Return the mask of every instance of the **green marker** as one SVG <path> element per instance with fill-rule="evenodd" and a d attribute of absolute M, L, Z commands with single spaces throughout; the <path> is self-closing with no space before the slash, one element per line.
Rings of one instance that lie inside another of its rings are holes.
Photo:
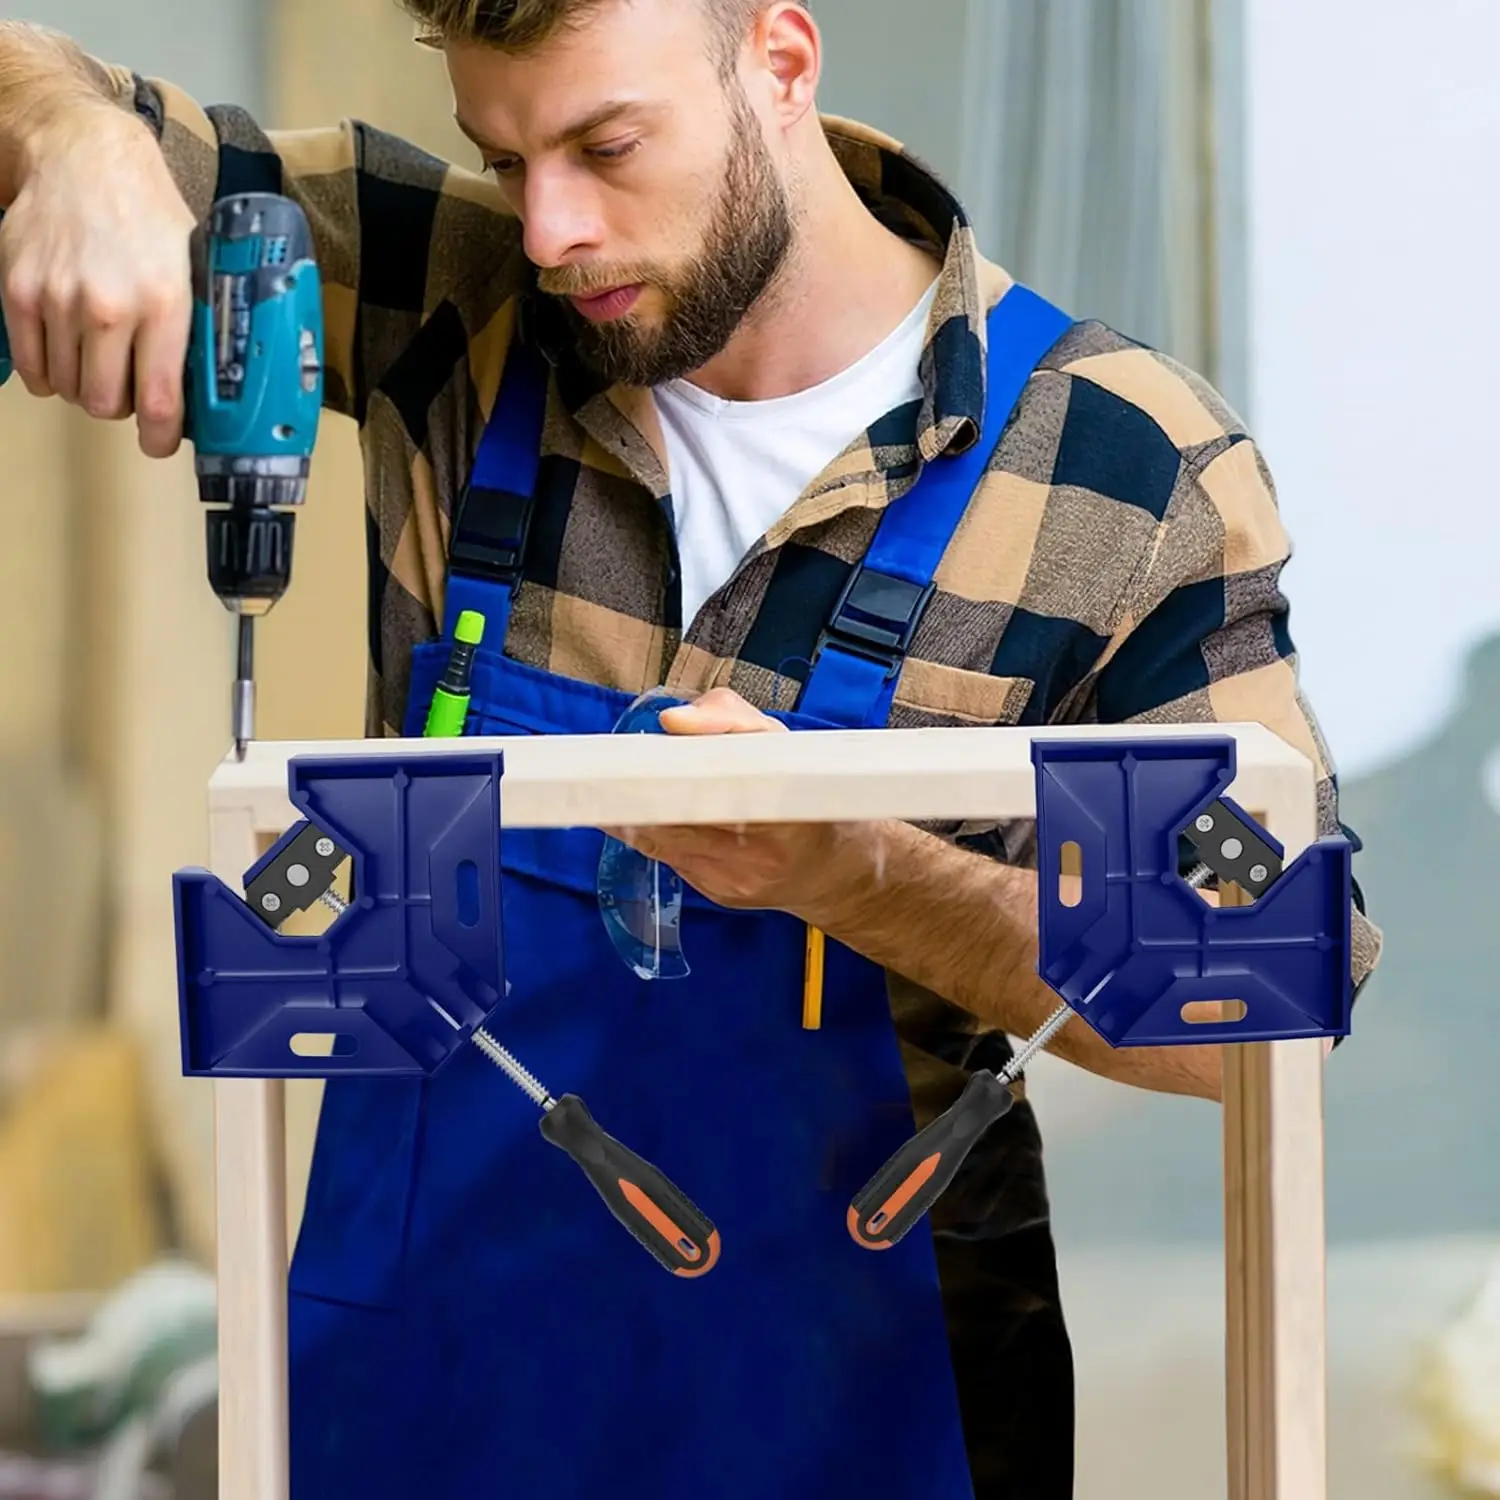
<path fill-rule="evenodd" d="M 442 678 L 435 691 L 424 729 L 424 737 L 458 737 L 462 735 L 469 707 L 472 666 L 475 650 L 482 640 L 485 626 L 485 616 L 475 611 L 467 610 L 460 613 L 455 629 L 455 642 Z"/>

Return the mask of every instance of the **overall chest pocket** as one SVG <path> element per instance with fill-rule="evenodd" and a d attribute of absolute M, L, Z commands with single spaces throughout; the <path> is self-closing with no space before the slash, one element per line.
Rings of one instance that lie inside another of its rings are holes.
<path fill-rule="evenodd" d="M 464 734 L 501 737 L 609 733 L 632 699 L 625 692 L 539 670 L 491 648 L 477 648 L 472 665 L 470 703 Z M 604 837 L 601 831 L 590 828 L 507 828 L 501 839 L 501 869 L 581 894 L 593 895 Z M 440 639 L 417 644 L 412 650 L 410 680 L 403 735 L 422 737 L 429 705 L 448 660 L 452 644 Z"/>
<path fill-rule="evenodd" d="M 889 728 L 1012 726 L 1023 722 L 1036 685 L 1030 677 L 1000 676 L 910 657 L 903 664 L 893 700 Z"/>
<path fill-rule="evenodd" d="M 533 700 L 541 695 L 518 691 L 517 675 L 531 670 L 503 657 L 501 653 L 481 646 L 475 650 L 471 675 L 470 705 L 464 733 L 470 735 L 493 736 L 544 734 L 556 727 L 547 721 L 545 703 Z M 422 737 L 430 703 L 450 657 L 451 643 L 440 639 L 417 644 L 412 651 L 409 689 L 403 733 L 406 737 Z"/>

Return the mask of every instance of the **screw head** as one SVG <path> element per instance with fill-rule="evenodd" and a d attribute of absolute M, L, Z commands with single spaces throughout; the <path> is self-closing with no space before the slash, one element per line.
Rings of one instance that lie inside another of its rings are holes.
<path fill-rule="evenodd" d="M 1201 815 L 1196 819 L 1195 824 L 1196 829 L 1200 832 L 1209 832 L 1214 826 L 1214 820 L 1212 816 L 1206 813 Z"/>
<path fill-rule="evenodd" d="M 1265 881 L 1268 875 L 1268 871 L 1266 866 L 1262 864 L 1256 864 L 1250 869 L 1249 874 L 1251 880 L 1257 883 Z"/>
<path fill-rule="evenodd" d="M 335 846 L 332 840 L 327 837 L 321 837 L 316 841 L 315 848 L 318 855 L 325 858 L 333 854 Z"/>
<path fill-rule="evenodd" d="M 1236 859 L 1243 853 L 1243 846 L 1240 840 L 1231 837 L 1223 841 L 1221 848 L 1222 855 L 1227 859 Z"/>
<path fill-rule="evenodd" d="M 271 912 L 279 910 L 281 903 L 279 896 L 273 892 L 266 892 L 261 899 L 261 904 L 264 910 Z"/>

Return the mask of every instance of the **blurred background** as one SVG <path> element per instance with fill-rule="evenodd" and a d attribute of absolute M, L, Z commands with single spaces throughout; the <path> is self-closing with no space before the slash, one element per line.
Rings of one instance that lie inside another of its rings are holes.
<path fill-rule="evenodd" d="M 1489 983 L 1500 955 L 1500 928 L 1485 903 L 1500 881 L 1500 496 L 1476 445 L 1490 427 L 1500 93 L 1493 76 L 1500 12 L 1490 0 L 927 0 L 918 26 L 910 0 L 813 0 L 829 49 L 823 107 L 883 127 L 943 172 L 968 202 L 988 253 L 1079 316 L 1097 316 L 1207 373 L 1247 418 L 1270 462 L 1297 553 L 1286 578 L 1303 675 L 1341 768 L 1344 818 L 1367 843 L 1355 867 L 1387 942 L 1385 960 L 1327 1074 L 1331 1491 L 1336 1500 L 1428 1500 L 1500 1494 L 1500 1038 Z M 0 636 L 8 646 L 0 713 L 0 1494 L 191 1500 L 212 1494 L 211 1090 L 179 1077 L 170 872 L 206 859 L 203 785 L 226 742 L 230 622 L 206 588 L 190 455 L 149 464 L 126 427 L 97 426 L 12 384 L 0 396 L 7 545 L 0 549 Z M 1220 1129 L 1212 1107 L 1129 1092 L 1044 1060 L 1031 1081 L 1044 1129 L 1079 1385 L 1078 1495 L 1087 1500 L 1209 1500 L 1224 1494 Z M 466 164 L 439 58 L 412 49 L 410 25 L 388 0 L 11 0 L 7 11 L 63 28 L 96 53 L 292 128 L 357 114 Z M 299 536 L 297 581 L 258 634 L 261 735 L 304 738 L 358 735 L 364 679 L 364 542 L 358 453 L 351 425 L 327 418 Z M 293 1088 L 290 1146 L 295 1221 L 318 1097 Z M 44 1483 L 30 1456 L 46 1448 L 90 1456 Z"/>

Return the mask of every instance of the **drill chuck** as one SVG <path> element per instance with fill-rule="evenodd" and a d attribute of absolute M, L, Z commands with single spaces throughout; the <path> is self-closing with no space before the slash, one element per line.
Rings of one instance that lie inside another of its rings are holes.
<path fill-rule="evenodd" d="M 295 513 L 258 506 L 235 505 L 225 509 L 210 510 L 206 517 L 207 569 L 212 590 L 232 613 L 263 614 L 286 592 L 291 576 Z"/>

